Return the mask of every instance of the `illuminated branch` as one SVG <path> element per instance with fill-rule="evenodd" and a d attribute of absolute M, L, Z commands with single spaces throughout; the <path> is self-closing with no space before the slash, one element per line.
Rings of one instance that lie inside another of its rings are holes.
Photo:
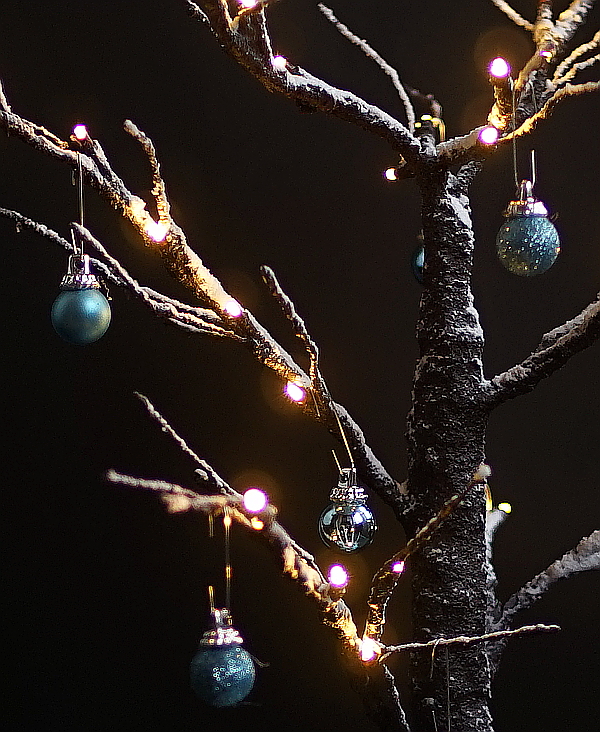
<path fill-rule="evenodd" d="M 356 35 L 345 25 L 338 20 L 330 8 L 320 2 L 318 8 L 323 14 L 337 29 L 340 33 L 363 51 L 365 55 L 377 63 L 380 67 L 390 78 L 404 106 L 409 130 L 413 133 L 415 124 L 415 113 L 409 97 L 401 82 L 397 71 L 384 60 L 366 41 L 361 39 Z"/>
<path fill-rule="evenodd" d="M 345 591 L 327 582 L 310 554 L 300 547 L 276 520 L 277 509 L 270 505 L 258 514 L 249 512 L 245 509 L 242 497 L 219 477 L 223 492 L 215 495 L 202 495 L 179 485 L 160 480 L 138 478 L 109 470 L 105 477 L 111 483 L 158 493 L 168 512 L 173 514 L 194 511 L 207 515 L 220 516 L 226 506 L 233 521 L 265 540 L 278 555 L 282 565 L 283 573 L 299 585 L 305 595 L 312 599 L 318 606 L 322 623 L 333 629 L 345 649 L 356 656 L 361 644 L 350 610 L 340 597 Z"/>
<path fill-rule="evenodd" d="M 600 46 L 600 31 L 598 31 L 590 42 L 579 46 L 556 68 L 552 81 L 553 86 L 557 86 L 572 79 L 574 75 L 571 66 L 584 54 L 592 51 Z M 598 56 L 596 56 L 586 62 L 581 62 L 586 65 L 577 64 L 578 70 L 585 68 L 598 60 Z"/>
<path fill-rule="evenodd" d="M 386 606 L 399 580 L 405 569 L 405 564 L 409 557 L 417 551 L 430 540 L 443 521 L 449 516 L 462 501 L 469 490 L 475 485 L 485 482 L 486 478 L 491 472 L 487 465 L 482 464 L 465 490 L 453 496 L 445 503 L 437 514 L 398 552 L 381 567 L 373 577 L 368 603 L 369 609 L 365 629 L 365 636 L 379 642 L 384 629 Z"/>
<path fill-rule="evenodd" d="M 464 646 L 476 643 L 487 642 L 511 637 L 540 632 L 556 632 L 561 630 L 560 626 L 554 625 L 537 624 L 533 625 L 523 626 L 514 630 L 509 630 L 497 631 L 477 636 L 459 636 L 447 639 L 443 638 L 439 638 L 425 643 L 410 643 L 393 646 L 385 646 L 384 651 L 380 657 L 379 662 L 383 662 L 391 655 L 398 652 L 421 650 L 434 650 L 438 647 L 460 645 Z"/>
<path fill-rule="evenodd" d="M 493 408 L 510 399 L 533 390 L 542 379 L 551 375 L 560 368 L 572 357 L 600 339 L 600 292 L 598 298 L 586 308 L 574 319 L 545 334 L 536 350 L 521 363 L 494 377 L 485 387 L 484 396 L 487 406 Z"/>
<path fill-rule="evenodd" d="M 168 201 L 151 140 L 131 122 L 126 123 L 127 130 L 143 145 L 152 166 L 154 182 L 154 194 L 163 219 L 157 223 L 148 212 L 144 201 L 131 193 L 112 169 L 98 142 L 87 137 L 82 141 L 72 139 L 71 144 L 78 146 L 76 150 L 47 130 L 10 112 L 6 98 L 2 92 L 2 108 L 0 112 L 0 127 L 40 151 L 75 168 L 80 156 L 84 182 L 93 188 L 128 220 L 147 244 L 157 250 L 168 272 L 208 308 L 193 313 L 183 310 L 175 315 L 164 303 L 177 307 L 164 296 L 155 299 L 149 290 L 141 287 L 121 269 L 119 275 L 140 299 L 181 328 L 195 332 L 228 337 L 243 343 L 260 363 L 274 371 L 284 382 L 291 381 L 307 389 L 311 386 L 310 378 L 249 312 L 238 304 L 190 247 L 182 230 L 170 217 Z M 351 443 L 362 479 L 401 515 L 396 484 L 369 448 L 359 427 L 340 405 L 332 405 L 342 421 L 346 435 Z M 299 406 L 308 416 L 324 424 L 335 434 L 339 433 L 331 409 L 320 413 L 311 400 L 306 400 Z M 82 236 L 101 251 L 116 273 L 119 265 L 89 233 L 82 230 Z M 417 147 L 419 143 L 404 130 Z M 194 320 L 196 314 L 205 323 Z"/>
<path fill-rule="evenodd" d="M 554 583 L 580 572 L 600 569 L 600 530 L 595 530 L 589 537 L 583 538 L 575 548 L 565 554 L 524 586 L 507 601 L 499 625 L 505 627 L 510 626 L 512 619 L 517 613 L 530 607 L 542 597 Z"/>
<path fill-rule="evenodd" d="M 412 166 L 424 159 L 419 142 L 404 125 L 379 108 L 366 102 L 356 95 L 333 87 L 287 60 L 281 65 L 274 63 L 274 58 L 263 12 L 245 14 L 234 28 L 225 5 L 218 0 L 203 0 L 202 5 L 205 14 L 209 17 L 212 29 L 225 51 L 271 91 L 280 93 L 306 107 L 320 110 L 354 124 L 383 138 Z"/>

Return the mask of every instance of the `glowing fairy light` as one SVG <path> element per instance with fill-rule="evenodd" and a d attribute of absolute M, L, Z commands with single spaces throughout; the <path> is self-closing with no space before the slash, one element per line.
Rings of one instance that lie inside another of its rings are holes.
<path fill-rule="evenodd" d="M 505 59 L 501 57 L 495 57 L 490 63 L 488 67 L 488 71 L 491 76 L 497 79 L 502 79 L 506 78 L 510 75 L 511 71 L 511 67 Z"/>
<path fill-rule="evenodd" d="M 334 564 L 329 568 L 328 577 L 329 584 L 337 588 L 343 588 L 348 584 L 349 578 L 348 572 L 342 564 Z"/>
<path fill-rule="evenodd" d="M 510 514 L 512 510 L 512 508 L 511 504 L 507 502 L 503 502 L 503 503 L 498 504 L 498 509 L 506 514 Z"/>
<path fill-rule="evenodd" d="M 366 636 L 362 639 L 360 652 L 361 654 L 361 660 L 366 663 L 372 662 L 377 658 L 381 651 L 380 645 L 373 639 Z"/>
<path fill-rule="evenodd" d="M 253 529 L 259 531 L 263 529 L 264 527 L 264 522 L 256 517 L 257 516 L 253 516 L 250 522 Z"/>
<path fill-rule="evenodd" d="M 393 564 L 391 569 L 393 573 L 399 574 L 397 575 L 402 574 L 405 568 L 405 562 L 403 561 L 398 561 Z"/>
<path fill-rule="evenodd" d="M 243 503 L 246 510 L 250 513 L 259 513 L 266 508 L 268 501 L 267 495 L 261 490 L 257 488 L 248 488 L 243 495 Z"/>
<path fill-rule="evenodd" d="M 287 66 L 287 59 L 280 55 L 275 55 L 272 61 L 272 65 L 278 70 L 282 71 L 286 70 Z"/>
<path fill-rule="evenodd" d="M 497 128 L 491 125 L 489 125 L 481 129 L 478 138 L 481 143 L 485 145 L 492 145 L 496 143 L 499 136 L 499 132 Z"/>
<path fill-rule="evenodd" d="M 147 235 L 156 242 L 160 242 L 164 240 L 169 230 L 169 225 L 164 223 L 158 222 L 153 221 L 155 220 L 151 220 L 146 223 L 144 229 Z"/>
<path fill-rule="evenodd" d="M 284 390 L 287 397 L 291 400 L 297 403 L 302 402 L 305 398 L 306 394 L 304 389 L 300 386 L 294 382 L 288 381 L 286 385 Z"/>
<path fill-rule="evenodd" d="M 393 167 L 389 167 L 391 168 L 386 169 L 383 174 L 385 178 L 389 181 L 396 181 L 398 180 L 396 168 Z"/>
<path fill-rule="evenodd" d="M 81 141 L 85 140 L 88 136 L 88 132 L 86 126 L 82 124 L 77 124 L 73 129 L 73 134 L 77 140 Z"/>
<path fill-rule="evenodd" d="M 258 4 L 258 0 L 240 0 L 239 4 L 244 8 L 247 9 L 251 9 L 257 6 Z"/>
<path fill-rule="evenodd" d="M 232 317 L 237 318 L 242 314 L 243 310 L 239 303 L 234 299 L 232 298 L 225 303 L 224 308 L 225 312 Z"/>
<path fill-rule="evenodd" d="M 232 519 L 228 512 L 226 512 L 223 517 L 223 524 L 226 529 L 230 528 L 232 523 Z"/>

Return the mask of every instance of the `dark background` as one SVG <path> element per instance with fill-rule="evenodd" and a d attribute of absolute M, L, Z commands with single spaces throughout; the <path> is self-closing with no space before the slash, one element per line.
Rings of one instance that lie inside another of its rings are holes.
<path fill-rule="evenodd" d="M 3 498 L 6 532 L 8 624 L 9 729 L 58 730 L 312 730 L 347 731 L 372 728 L 338 670 L 335 646 L 309 603 L 280 574 L 274 557 L 238 530 L 233 533 L 233 615 L 250 651 L 271 666 L 260 671 L 247 705 L 218 712 L 201 707 L 188 691 L 187 666 L 207 621 L 206 585 L 221 582 L 222 544 L 208 539 L 206 521 L 195 516 L 168 516 L 155 496 L 105 485 L 102 476 L 106 468 L 193 485 L 190 463 L 147 417 L 131 392 L 145 392 L 195 450 L 239 489 L 256 482 L 268 489 L 286 528 L 326 566 L 335 556 L 320 545 L 315 524 L 337 474 L 330 453 L 333 441 L 281 397 L 281 384 L 234 344 L 194 338 L 157 321 L 136 301 L 115 290 L 112 327 L 101 341 L 84 349 L 64 344 L 53 332 L 48 317 L 66 262 L 55 246 L 2 220 L 6 421 L 8 431 Z M 289 349 L 304 357 L 257 275 L 260 263 L 272 266 L 322 348 L 322 368 L 332 391 L 360 423 L 377 455 L 400 481 L 405 473 L 404 428 L 416 351 L 414 325 L 420 292 L 408 264 L 419 231 L 417 195 L 412 183 L 387 184 L 380 172 L 396 161 L 383 142 L 337 120 L 301 112 L 289 101 L 270 95 L 221 52 L 208 30 L 188 19 L 180 3 L 23 1 L 1 12 L 0 74 L 14 110 L 67 138 L 72 125 L 84 120 L 132 191 L 147 196 L 151 178 L 142 152 L 120 127 L 124 118 L 132 118 L 156 143 L 176 218 L 205 262 Z M 568 100 L 519 150 L 524 162 L 531 144 L 538 153 L 538 194 L 558 217 L 564 251 L 548 274 L 529 280 L 509 275 L 495 259 L 494 238 L 514 189 L 508 148 L 493 158 L 473 186 L 474 223 L 478 239 L 473 288 L 488 340 L 486 370 L 489 377 L 527 356 L 544 332 L 578 313 L 596 294 L 600 280 L 598 169 L 598 95 Z M 503 599 L 598 526 L 598 346 L 583 353 L 535 391 L 497 410 L 491 421 L 487 451 L 495 501 L 511 501 L 514 511 L 496 538 L 496 559 Z M 450 137 L 483 123 L 492 98 L 484 63 L 501 51 L 517 66 L 530 54 L 529 39 L 486 0 L 458 3 L 337 0 L 333 10 L 398 69 L 403 80 L 441 100 Z M 558 586 L 520 621 L 557 622 L 563 633 L 512 640 L 497 680 L 494 712 L 498 731 L 596 729 L 600 707 L 597 573 L 588 573 Z M 270 12 L 274 48 L 299 65 L 395 114 L 403 114 L 389 80 L 321 18 L 313 1 L 285 0 Z M 68 170 L 14 140 L 1 138 L 0 203 L 67 234 L 77 206 Z M 140 281 L 175 295 L 183 293 L 163 275 L 157 260 L 92 192 L 86 199 L 86 224 Z M 381 528 L 373 546 L 347 562 L 353 576 L 347 599 L 362 623 L 368 578 L 404 541 L 386 506 L 371 498 Z M 408 581 L 394 600 L 386 642 L 410 640 Z M 598 11 L 578 41 L 588 41 L 600 24 Z M 520 2 L 517 9 L 531 18 L 534 2 Z"/>

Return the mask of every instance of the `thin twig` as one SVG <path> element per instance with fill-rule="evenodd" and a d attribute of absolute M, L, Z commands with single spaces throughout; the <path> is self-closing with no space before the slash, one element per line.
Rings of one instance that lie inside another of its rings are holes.
<path fill-rule="evenodd" d="M 516 24 L 524 28 L 529 31 L 534 31 L 534 24 L 528 21 L 521 16 L 504 0 L 492 0 L 492 2 Z"/>
<path fill-rule="evenodd" d="M 507 637 L 524 635 L 528 633 L 543 632 L 556 632 L 561 630 L 560 626 L 554 625 L 537 624 L 533 625 L 523 626 L 514 630 L 509 630 L 497 631 L 477 636 L 459 636 L 447 639 L 440 638 L 424 643 L 410 643 L 393 646 L 384 646 L 384 651 L 378 659 L 379 663 L 384 662 L 388 657 L 394 653 L 407 651 L 424 650 L 439 646 L 468 645 L 475 643 L 491 641 Z"/>
<path fill-rule="evenodd" d="M 340 22 L 334 14 L 332 10 L 322 3 L 318 3 L 318 8 L 323 14 L 336 28 L 341 34 L 361 49 L 366 56 L 376 62 L 380 67 L 390 78 L 404 106 L 409 131 L 414 132 L 415 124 L 415 112 L 409 97 L 405 89 L 400 80 L 398 72 L 381 57 L 365 40 L 361 39 L 350 30 L 347 26 Z"/>
<path fill-rule="evenodd" d="M 500 624 L 505 627 L 510 625 L 512 618 L 519 612 L 528 608 L 540 599 L 555 582 L 581 572 L 600 569 L 600 530 L 596 530 L 589 536 L 582 539 L 575 548 L 566 553 L 525 585 L 506 602 Z"/>

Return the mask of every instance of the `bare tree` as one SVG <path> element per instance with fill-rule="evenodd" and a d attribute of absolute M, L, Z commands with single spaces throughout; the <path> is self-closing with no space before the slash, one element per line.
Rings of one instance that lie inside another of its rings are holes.
<path fill-rule="evenodd" d="M 191 296 L 192 305 L 139 283 L 82 223 L 72 225 L 77 236 L 95 252 L 94 266 L 106 281 L 131 293 L 156 316 L 192 335 L 234 341 L 280 380 L 303 389 L 297 408 L 348 446 L 362 482 L 390 507 L 408 539 L 373 575 L 364 630 L 359 630 L 341 591 L 330 584 L 313 558 L 284 528 L 272 507 L 260 515 L 259 529 L 241 503 L 241 495 L 186 444 L 146 397 L 140 396 L 150 415 L 194 463 L 203 488 L 198 491 L 171 483 L 141 479 L 109 471 L 108 481 L 160 492 L 168 511 L 220 514 L 227 505 L 232 518 L 255 537 L 266 540 L 279 559 L 284 572 L 316 606 L 322 623 L 333 630 L 340 642 L 348 672 L 374 724 L 382 730 L 491 730 L 490 687 L 505 645 L 512 636 L 557 628 L 552 624 L 518 626 L 518 613 L 536 602 L 555 581 L 586 570 L 600 568 L 600 534 L 597 529 L 503 603 L 497 598 L 491 546 L 495 531 L 507 514 L 486 501 L 485 435 L 490 414 L 496 408 L 528 392 L 600 337 L 600 302 L 596 299 L 570 320 L 543 334 L 530 356 L 490 379 L 483 372 L 484 339 L 471 289 L 474 237 L 468 190 L 486 160 L 543 124 L 560 101 L 600 90 L 600 82 L 578 80 L 598 59 L 599 34 L 573 49 L 572 40 L 593 5 L 589 0 L 575 1 L 556 18 L 549 2 L 539 2 L 535 21 L 527 21 L 504 2 L 493 2 L 533 38 L 534 52 L 516 76 L 513 87 L 502 81 L 495 82 L 487 120 L 463 136 L 440 140 L 441 106 L 434 96 L 403 86 L 398 73 L 369 45 L 340 22 L 328 7 L 319 6 L 326 18 L 390 76 L 402 103 L 404 123 L 353 93 L 340 90 L 274 52 L 267 25 L 271 2 L 248 3 L 243 7 L 221 1 L 185 2 L 192 19 L 210 28 L 224 50 L 270 91 L 289 97 L 304 112 L 326 112 L 373 134 L 388 144 L 395 159 L 395 178 L 415 183 L 420 195 L 425 265 L 417 331 L 419 350 L 407 427 L 408 463 L 406 480 L 400 483 L 374 454 L 356 420 L 332 397 L 322 372 L 318 348 L 307 325 L 269 267 L 262 267 L 263 280 L 304 351 L 301 357 L 291 355 L 205 265 L 174 218 L 153 142 L 134 122 L 126 121 L 124 130 L 139 144 L 149 162 L 152 176 L 151 200 L 145 201 L 129 189 L 97 140 L 87 135 L 65 139 L 13 111 L 4 90 L 0 95 L 0 121 L 5 132 L 75 171 L 81 163 L 84 183 L 97 192 L 160 258 L 165 268 Z M 385 644 L 386 607 L 407 563 L 412 572 L 414 643 Z M 411 714 L 408 718 L 388 665 L 391 657 L 411 651 Z M 59 233 L 15 210 L 2 208 L 0 212 L 21 230 L 30 229 L 70 251 L 73 245 Z M 484 126 L 498 131 L 498 141 L 487 145 L 480 136 Z M 367 641 L 376 649 L 374 655 L 360 655 Z"/>

